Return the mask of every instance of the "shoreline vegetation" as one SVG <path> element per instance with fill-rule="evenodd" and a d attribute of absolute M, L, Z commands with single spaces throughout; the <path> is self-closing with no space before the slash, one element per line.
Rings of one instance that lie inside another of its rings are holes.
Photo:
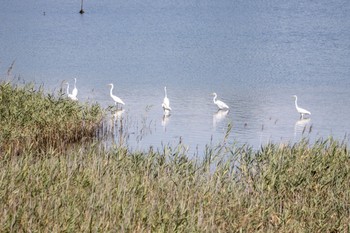
<path fill-rule="evenodd" d="M 26 84 L 23 86 L 14 85 L 9 82 L 2 82 L 0 85 L 0 125 L 1 129 L 0 142 L 0 153 L 20 154 L 27 149 L 40 150 L 45 151 L 49 149 L 60 151 L 65 150 L 66 146 L 72 143 L 92 139 L 102 119 L 103 112 L 99 105 L 78 104 L 68 99 L 61 89 L 57 96 L 50 94 L 45 94 L 41 86 L 37 90 L 33 84 Z"/>
<path fill-rule="evenodd" d="M 269 144 L 255 151 L 249 145 L 239 146 L 226 142 L 226 137 L 220 145 L 210 146 L 197 158 L 191 158 L 181 144 L 175 147 L 166 146 L 156 150 L 151 148 L 147 151 L 131 152 L 127 147 L 112 145 L 108 148 L 101 146 L 96 135 L 104 116 L 104 110 L 98 105 L 91 105 L 69 100 L 61 91 L 56 95 L 44 94 L 43 88 L 36 89 L 33 84 L 26 84 L 20 87 L 4 81 L 0 85 L 0 181 L 0 232 L 185 232 L 350 232 L 350 165 L 348 145 L 333 139 L 321 139 L 311 144 L 305 139 L 290 145 Z"/>

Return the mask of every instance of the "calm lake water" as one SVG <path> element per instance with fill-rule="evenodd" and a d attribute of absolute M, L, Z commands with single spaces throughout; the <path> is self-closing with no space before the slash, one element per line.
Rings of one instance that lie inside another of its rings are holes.
<path fill-rule="evenodd" d="M 85 15 L 79 15 L 80 0 L 45 1 L 1 0 L 0 17 L 0 75 L 5 78 L 9 65 L 16 60 L 11 75 L 27 82 L 32 81 L 43 85 L 48 91 L 53 92 L 59 89 L 63 80 L 73 83 L 77 77 L 78 95 L 79 101 L 97 102 L 104 107 L 113 105 L 107 84 L 112 82 L 115 86 L 114 93 L 127 103 L 122 117 L 128 124 L 128 144 L 135 149 L 146 149 L 150 146 L 159 147 L 163 144 L 175 145 L 181 140 L 192 151 L 203 151 L 206 144 L 221 142 L 230 123 L 233 127 L 227 141 L 239 144 L 248 143 L 256 148 L 269 142 L 293 143 L 306 136 L 313 140 L 330 136 L 342 140 L 350 131 L 350 1 L 331 1 L 327 0 L 313 1 L 287 1 L 189 0 L 172 1 L 168 0 L 141 0 L 121 1 L 109 0 L 84 2 Z M 298 95 L 299 106 L 308 109 L 312 114 L 309 120 L 300 121 L 291 95 Z M 170 117 L 164 119 L 161 105 L 164 95 L 163 86 L 167 86 L 172 112 Z M 218 112 L 212 98 L 213 91 L 231 107 L 229 113 Z"/>

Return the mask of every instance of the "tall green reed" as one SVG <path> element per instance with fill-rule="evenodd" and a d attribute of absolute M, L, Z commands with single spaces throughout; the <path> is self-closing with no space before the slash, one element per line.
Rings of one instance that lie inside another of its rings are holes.
<path fill-rule="evenodd" d="M 191 159 L 183 153 L 182 149 L 165 147 L 160 151 L 152 150 L 132 153 L 123 147 L 101 148 L 97 142 L 75 147 L 68 152 L 63 153 L 52 150 L 45 152 L 24 151 L 24 156 L 4 156 L 0 161 L 0 202 L 1 208 L 0 230 L 5 232 L 32 231 L 71 231 L 170 232 L 305 232 L 316 231 L 329 232 L 349 230 L 350 172 L 349 152 L 345 144 L 330 139 L 319 141 L 311 145 L 305 140 L 297 144 L 280 146 L 275 144 L 266 145 L 257 151 L 248 146 L 226 145 L 225 152 L 220 155 L 214 155 L 210 161 L 202 162 L 196 159 Z M 208 170 L 208 164 L 214 165 L 214 169 Z M 47 156 L 39 156 L 42 152 Z"/>
<path fill-rule="evenodd" d="M 14 85 L 9 82 L 2 82 L 0 85 L 0 126 L 1 130 L 0 139 L 0 151 L 4 152 L 10 150 L 16 155 L 26 148 L 31 149 L 46 149 L 51 147 L 63 151 L 67 144 L 91 138 L 95 133 L 98 126 L 102 118 L 102 110 L 99 105 L 89 105 L 68 100 L 61 92 L 57 96 L 50 94 L 45 94 L 42 87 L 36 89 L 33 84 L 26 84 L 23 86 Z"/>

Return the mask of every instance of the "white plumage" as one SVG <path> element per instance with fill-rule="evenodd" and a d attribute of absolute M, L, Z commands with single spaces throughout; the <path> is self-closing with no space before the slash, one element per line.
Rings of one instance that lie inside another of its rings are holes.
<path fill-rule="evenodd" d="M 164 87 L 165 95 L 164 99 L 163 100 L 162 106 L 164 111 L 171 111 L 172 109 L 170 107 L 170 101 L 168 97 L 167 96 L 167 92 L 166 87 Z"/>
<path fill-rule="evenodd" d="M 223 102 L 224 101 L 216 100 L 217 99 L 217 95 L 215 92 L 213 93 L 214 97 L 213 99 L 214 105 L 215 103 L 220 110 L 225 109 L 229 109 L 228 105 Z"/>
<path fill-rule="evenodd" d="M 118 97 L 114 95 L 113 95 L 112 91 L 114 87 L 115 86 L 111 83 L 107 85 L 111 86 L 110 93 L 111 98 L 112 98 L 115 103 L 115 104 L 117 107 L 118 109 L 118 104 L 119 104 L 125 105 L 125 103 Z"/>
<path fill-rule="evenodd" d="M 77 97 L 78 91 L 78 89 L 76 87 L 76 80 L 77 82 L 76 78 L 73 79 L 75 80 L 74 87 L 72 93 L 73 96 Z"/>
<path fill-rule="evenodd" d="M 69 98 L 75 101 L 76 101 L 78 100 L 77 95 L 77 91 L 74 95 L 73 91 L 71 95 L 69 92 L 69 84 L 70 83 L 66 82 L 67 86 L 67 94 Z"/>
<path fill-rule="evenodd" d="M 297 103 L 297 97 L 298 96 L 294 95 L 293 96 L 295 100 L 295 105 L 296 109 L 300 115 L 300 118 L 303 118 L 305 114 L 310 115 L 312 115 L 310 114 L 312 113 L 307 110 L 299 107 Z"/>

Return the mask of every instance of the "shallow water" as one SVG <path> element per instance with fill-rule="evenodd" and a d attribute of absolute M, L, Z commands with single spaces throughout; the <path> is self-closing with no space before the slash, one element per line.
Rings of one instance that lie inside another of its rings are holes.
<path fill-rule="evenodd" d="M 350 25 L 350 1 L 256 1 L 148 1 L 84 1 L 85 15 L 79 15 L 80 1 L 62 1 L 50 2 L 42 0 L 31 2 L 2 0 L 0 12 L 0 65 L 1 77 L 6 77 L 6 71 L 14 59 L 15 64 L 10 76 L 42 84 L 50 91 L 57 91 L 65 79 L 72 84 L 74 76 L 78 79 L 79 101 L 99 102 L 103 107 L 113 105 L 107 84 L 113 82 L 115 86 L 114 94 L 123 99 L 126 104 L 122 116 L 129 125 L 127 130 L 130 134 L 127 144 L 136 149 L 144 149 L 150 146 L 159 147 L 163 144 L 177 144 L 180 140 L 192 150 L 202 150 L 206 144 L 220 142 L 225 135 L 229 123 L 233 126 L 228 141 L 240 144 L 248 143 L 256 148 L 271 141 L 286 143 L 298 141 L 304 135 L 312 139 L 332 137 L 342 140 L 349 131 L 350 125 Z M 172 111 L 170 117 L 164 119 L 161 105 L 164 95 L 163 86 L 167 86 Z M 309 120 L 300 121 L 292 97 L 298 95 L 299 106 L 308 109 L 312 114 Z M 212 101 L 212 92 L 216 92 L 219 98 L 230 106 L 229 112 L 218 112 Z"/>

